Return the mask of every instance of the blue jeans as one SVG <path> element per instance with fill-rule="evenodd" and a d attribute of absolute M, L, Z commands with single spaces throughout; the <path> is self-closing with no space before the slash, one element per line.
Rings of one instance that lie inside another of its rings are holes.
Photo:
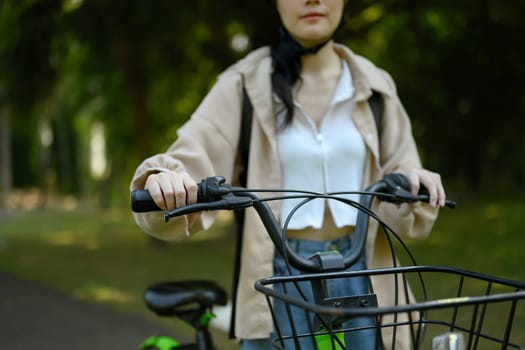
<path fill-rule="evenodd" d="M 351 242 L 347 236 L 330 242 L 318 241 L 289 239 L 289 246 L 300 255 L 308 257 L 319 251 L 326 251 L 337 249 L 344 255 L 350 250 Z M 347 296 L 365 294 L 369 293 L 369 288 L 368 278 L 364 276 L 344 279 L 332 279 L 326 281 L 326 288 L 330 297 Z M 364 329 L 345 333 L 344 337 L 345 349 L 376 350 L 378 331 L 374 329 Z M 291 306 L 290 310 L 296 334 L 305 334 L 317 330 L 312 327 L 313 315 L 307 315 L 303 309 Z M 282 301 L 274 299 L 273 307 L 276 319 L 276 328 L 284 335 L 289 335 L 293 333 L 289 314 L 287 308 Z M 285 287 L 281 284 L 276 284 L 273 289 L 282 293 L 286 287 L 286 294 L 302 298 L 299 293 L 298 288 L 307 300 L 313 301 L 313 293 L 309 282 L 300 282 L 297 286 L 288 282 Z M 272 349 L 271 339 L 275 338 L 275 333 L 269 339 L 241 340 L 241 350 L 253 350 Z M 371 327 L 375 325 L 375 320 L 371 317 L 356 317 L 343 323 L 343 328 Z M 275 276 L 286 276 L 290 274 L 285 262 L 280 256 L 275 256 L 274 261 Z M 298 349 L 317 349 L 313 337 L 301 337 Z M 348 270 L 361 270 L 366 268 L 365 256 L 363 256 Z M 284 342 L 285 349 L 296 349 L 293 340 L 289 339 Z M 300 273 L 293 267 L 291 272 L 294 276 Z"/>

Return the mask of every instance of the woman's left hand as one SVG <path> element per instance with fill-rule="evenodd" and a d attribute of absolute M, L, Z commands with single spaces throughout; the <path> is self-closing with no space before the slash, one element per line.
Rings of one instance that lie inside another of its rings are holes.
<path fill-rule="evenodd" d="M 417 194 L 422 186 L 425 187 L 428 192 L 430 198 L 428 203 L 434 207 L 443 207 L 445 203 L 446 196 L 443 184 L 442 183 L 440 174 L 425 169 L 419 168 L 407 169 L 409 170 L 402 171 L 409 179 L 411 183 L 412 187 L 412 193 Z"/>

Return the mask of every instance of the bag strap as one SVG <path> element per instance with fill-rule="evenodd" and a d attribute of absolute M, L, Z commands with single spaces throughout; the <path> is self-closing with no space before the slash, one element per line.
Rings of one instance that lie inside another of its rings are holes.
<path fill-rule="evenodd" d="M 368 101 L 373 114 L 376 126 L 379 141 L 381 140 L 382 132 L 382 123 L 383 111 L 384 107 L 382 95 L 378 92 L 372 89 L 372 94 Z"/>
<path fill-rule="evenodd" d="M 240 187 L 246 187 L 247 183 L 247 172 L 250 150 L 250 144 L 253 115 L 253 106 L 249 97 L 247 94 L 244 82 L 244 76 L 241 74 L 242 85 L 242 89 L 241 122 L 239 142 L 239 147 L 240 155 L 242 160 L 243 168 L 239 176 Z M 235 339 L 235 322 L 236 304 L 237 290 L 240 272 L 242 243 L 243 239 L 243 232 L 245 213 L 245 209 L 236 209 L 234 212 L 236 236 L 233 277 L 232 296 L 233 301 L 232 306 L 229 334 L 230 339 Z"/>
<path fill-rule="evenodd" d="M 243 169 L 240 175 L 240 186 L 246 187 L 248 162 L 249 160 L 250 146 L 251 132 L 253 116 L 253 106 L 249 97 L 246 91 L 244 81 L 244 77 L 245 76 L 241 75 L 242 79 L 242 92 L 243 96 L 241 114 L 241 125 L 239 142 L 242 162 L 244 168 Z"/>

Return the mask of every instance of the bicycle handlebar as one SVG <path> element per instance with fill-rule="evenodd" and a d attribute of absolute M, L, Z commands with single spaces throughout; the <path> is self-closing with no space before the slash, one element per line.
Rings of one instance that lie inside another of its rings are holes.
<path fill-rule="evenodd" d="M 202 180 L 198 185 L 198 194 L 197 203 L 184 206 L 165 213 L 165 221 L 169 221 L 171 218 L 201 211 L 220 210 L 231 210 L 249 207 L 255 208 L 279 254 L 288 258 L 291 265 L 305 272 L 318 272 L 330 270 L 343 270 L 353 265 L 364 251 L 368 228 L 369 214 L 359 209 L 352 246 L 347 256 L 327 255 L 320 260 L 305 259 L 297 254 L 289 247 L 275 216 L 267 203 L 254 193 L 240 187 L 234 187 L 225 183 L 225 179 L 219 175 Z M 387 175 L 380 181 L 368 187 L 360 199 L 360 206 L 369 209 L 374 197 L 384 201 L 395 203 L 406 203 L 429 200 L 429 194 L 413 195 L 410 191 L 410 181 L 403 174 L 396 173 Z M 161 210 L 154 202 L 147 190 L 134 190 L 131 194 L 131 205 L 134 212 L 160 211 Z M 446 201 L 446 207 L 455 208 L 456 203 L 452 201 Z"/>

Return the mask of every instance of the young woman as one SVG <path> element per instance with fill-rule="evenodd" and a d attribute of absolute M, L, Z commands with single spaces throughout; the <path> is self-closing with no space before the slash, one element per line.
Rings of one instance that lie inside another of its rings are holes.
<path fill-rule="evenodd" d="M 333 42 L 332 37 L 343 21 L 346 0 L 274 0 L 281 20 L 281 39 L 272 46 L 257 49 L 225 71 L 189 120 L 178 132 L 178 138 L 166 152 L 147 159 L 138 167 L 131 183 L 131 189 L 148 189 L 159 207 L 168 210 L 196 201 L 196 181 L 211 175 L 224 175 L 230 183 L 237 183 L 243 166 L 239 160 L 238 143 L 240 133 L 243 86 L 253 105 L 250 157 L 247 166 L 247 186 L 254 188 L 290 188 L 317 191 L 359 190 L 393 172 L 402 172 L 410 179 L 414 193 L 423 185 L 430 193 L 430 204 L 393 205 L 379 202 L 374 209 L 392 228 L 415 238 L 424 238 L 430 231 L 439 207 L 444 206 L 445 194 L 439 175 L 422 168 L 407 115 L 397 95 L 394 83 L 388 74 L 346 47 Z M 266 300 L 253 289 L 254 282 L 260 278 L 282 273 L 282 261 L 274 253 L 274 247 L 255 214 L 248 210 L 246 215 L 239 282 L 236 291 L 235 335 L 239 338 L 243 349 L 270 349 L 269 340 L 274 329 Z M 335 245 L 342 250 L 349 249 L 356 215 L 351 209 L 320 201 L 302 208 L 290 223 L 288 235 L 299 252 L 305 254 Z M 162 239 L 171 240 L 181 239 L 211 226 L 214 220 L 214 213 L 193 214 L 166 224 L 159 213 L 134 214 L 136 221 L 143 230 Z M 366 255 L 356 268 L 387 266 L 393 263 L 384 237 L 377 233 L 379 227 L 371 221 Z M 349 349 L 373 349 L 377 346 L 375 334 L 369 332 L 359 332 L 346 342 Z M 374 279 L 373 284 L 381 305 L 393 304 L 393 281 Z M 368 99 L 373 91 L 380 93 L 383 101 L 382 131 L 380 139 Z M 367 283 L 358 280 L 335 288 L 345 293 L 360 293 Z M 273 211 L 283 219 L 294 203 L 271 203 Z M 401 348 L 408 348 L 408 335 L 398 332 L 396 340 Z"/>

